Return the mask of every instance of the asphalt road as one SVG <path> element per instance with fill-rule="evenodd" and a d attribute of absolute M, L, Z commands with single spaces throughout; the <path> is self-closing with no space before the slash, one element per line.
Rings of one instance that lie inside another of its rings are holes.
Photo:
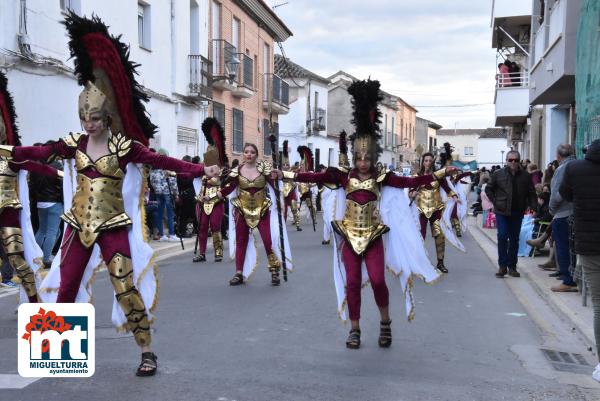
<path fill-rule="evenodd" d="M 416 318 L 411 324 L 406 321 L 402 294 L 399 285 L 389 277 L 394 342 L 390 350 L 377 347 L 378 315 L 370 287 L 363 290 L 362 346 L 360 350 L 347 350 L 344 344 L 349 327 L 341 324 L 336 314 L 330 247 L 321 245 L 321 230 L 314 234 L 307 222 L 303 232 L 289 231 L 297 269 L 281 287 L 271 288 L 264 255 L 260 254 L 262 266 L 245 286 L 231 288 L 227 283 L 234 271 L 233 262 L 193 264 L 191 252 L 160 262 L 160 300 L 152 345 L 159 358 L 159 372 L 155 378 L 137 378 L 134 374 L 140 356 L 132 337 L 117 336 L 110 326 L 111 289 L 105 273 L 94 284 L 94 296 L 97 314 L 96 374 L 90 379 L 41 379 L 19 390 L 0 390 L 0 400 L 213 400 L 217 401 L 284 400 L 559 400 L 600 400 L 597 391 L 536 375 L 530 365 L 537 363 L 515 353 L 515 349 L 539 349 L 543 340 L 540 331 L 503 280 L 493 278 L 493 266 L 477 244 L 468 236 L 464 238 L 468 254 L 448 249 L 446 263 L 451 272 L 435 286 L 415 285 Z M 0 374 L 16 374 L 16 321 L 14 297 L 0 298 Z M 433 258 L 434 244 L 428 239 L 428 249 Z"/>

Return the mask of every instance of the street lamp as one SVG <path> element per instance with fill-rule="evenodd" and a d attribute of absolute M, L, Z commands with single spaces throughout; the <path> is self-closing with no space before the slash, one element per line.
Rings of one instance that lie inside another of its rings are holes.
<path fill-rule="evenodd" d="M 501 166 L 504 167 L 504 156 L 505 150 L 501 150 Z"/>

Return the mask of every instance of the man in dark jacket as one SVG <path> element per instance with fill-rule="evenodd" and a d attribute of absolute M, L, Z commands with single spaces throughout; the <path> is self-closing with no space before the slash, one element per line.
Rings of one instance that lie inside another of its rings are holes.
<path fill-rule="evenodd" d="M 572 202 L 573 210 L 575 242 L 575 252 L 582 267 L 587 285 L 591 294 L 594 311 L 594 329 L 598 356 L 600 357 L 600 213 L 600 140 L 595 140 L 587 149 L 584 160 L 574 160 L 566 166 L 562 182 L 559 188 L 560 195 L 567 201 Z M 600 362 L 593 375 L 594 380 L 600 381 Z"/>
<path fill-rule="evenodd" d="M 517 270 L 519 236 L 524 212 L 529 208 L 536 208 L 536 193 L 529 174 L 520 166 L 520 153 L 512 149 L 506 156 L 506 166 L 495 171 L 485 189 L 486 194 L 494 206 L 494 213 L 496 214 L 498 246 L 498 261 L 499 269 L 495 276 L 502 279 L 508 272 L 511 277 L 521 277 Z"/>

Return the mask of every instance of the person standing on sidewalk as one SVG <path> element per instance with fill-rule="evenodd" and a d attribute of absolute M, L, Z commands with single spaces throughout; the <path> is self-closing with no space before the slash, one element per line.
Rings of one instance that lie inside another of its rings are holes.
<path fill-rule="evenodd" d="M 174 226 L 174 202 L 178 201 L 172 197 L 178 194 L 176 175 L 160 168 L 153 168 L 150 174 L 150 183 L 154 191 L 158 205 L 158 216 L 157 225 L 159 241 L 164 242 L 178 242 L 179 240 L 175 233 Z M 167 220 L 169 232 L 169 236 L 164 235 L 164 225 L 163 220 L 165 207 L 167 211 Z M 161 148 L 157 153 L 162 156 L 168 156 L 168 152 Z"/>
<path fill-rule="evenodd" d="M 529 208 L 535 208 L 537 203 L 535 190 L 529 174 L 520 164 L 520 155 L 518 151 L 512 150 L 506 154 L 506 166 L 497 170 L 492 174 L 491 179 L 485 189 L 485 193 L 493 204 L 496 216 L 498 245 L 498 259 L 499 269 L 495 276 L 502 279 L 507 273 L 513 277 L 521 277 L 517 269 L 519 238 L 524 212 Z"/>
<path fill-rule="evenodd" d="M 585 153 L 585 159 L 572 161 L 565 166 L 562 181 L 558 191 L 565 201 L 572 202 L 574 223 L 575 241 L 575 252 L 582 267 L 587 286 L 590 292 L 594 311 L 594 330 L 598 357 L 600 358 L 600 233 L 600 188 L 598 184 L 600 180 L 600 139 L 591 143 Z M 600 381 L 600 362 L 592 375 L 595 380 Z"/>
<path fill-rule="evenodd" d="M 555 245 L 556 258 L 558 263 L 559 271 L 559 277 L 562 277 L 563 283 L 550 289 L 554 292 L 577 292 L 577 286 L 569 270 L 570 262 L 569 237 L 569 219 L 572 213 L 572 203 L 562 198 L 559 192 L 559 189 L 562 182 L 566 166 L 575 159 L 573 147 L 569 144 L 561 144 L 557 147 L 556 154 L 556 159 L 559 163 L 559 167 L 557 168 L 551 181 L 550 212 L 553 216 L 552 225 L 552 233 Z"/>

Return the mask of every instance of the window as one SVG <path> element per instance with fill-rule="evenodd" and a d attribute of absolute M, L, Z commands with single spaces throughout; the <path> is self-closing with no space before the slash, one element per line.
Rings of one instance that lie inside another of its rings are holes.
<path fill-rule="evenodd" d="M 232 146 L 233 152 L 239 153 L 243 153 L 243 122 L 244 124 L 243 115 L 243 111 L 234 108 L 232 111 Z"/>
<path fill-rule="evenodd" d="M 467 156 L 472 156 L 474 155 L 473 151 L 473 147 L 464 147 L 464 155 Z"/>
<path fill-rule="evenodd" d="M 71 11 L 77 14 L 81 14 L 81 0 L 60 0 L 60 10 L 64 12 Z"/>
<path fill-rule="evenodd" d="M 151 16 L 150 5 L 138 2 L 138 40 L 139 46 L 150 51 L 151 47 Z"/>
<path fill-rule="evenodd" d="M 315 151 L 315 157 L 313 170 L 316 171 L 316 170 L 321 163 L 320 158 L 320 148 L 316 148 Z"/>
<path fill-rule="evenodd" d="M 190 3 L 190 54 L 195 55 L 200 54 L 200 13 L 198 4 L 195 0 L 191 0 Z"/>
<path fill-rule="evenodd" d="M 177 129 L 177 145 L 179 155 L 196 155 L 198 152 L 198 134 L 196 129 L 186 127 L 178 126 Z"/>
<path fill-rule="evenodd" d="M 212 39 L 221 39 L 221 4 L 213 0 L 212 5 Z"/>
<path fill-rule="evenodd" d="M 226 122 L 225 113 L 225 107 L 222 103 L 213 102 L 213 117 L 219 122 L 221 126 L 225 129 L 225 120 Z"/>
<path fill-rule="evenodd" d="M 236 52 L 240 52 L 240 27 L 241 25 L 240 20 L 234 17 L 232 20 L 232 43 L 236 50 Z"/>
<path fill-rule="evenodd" d="M 263 70 L 265 74 L 270 72 L 270 47 L 267 43 L 263 43 Z"/>

